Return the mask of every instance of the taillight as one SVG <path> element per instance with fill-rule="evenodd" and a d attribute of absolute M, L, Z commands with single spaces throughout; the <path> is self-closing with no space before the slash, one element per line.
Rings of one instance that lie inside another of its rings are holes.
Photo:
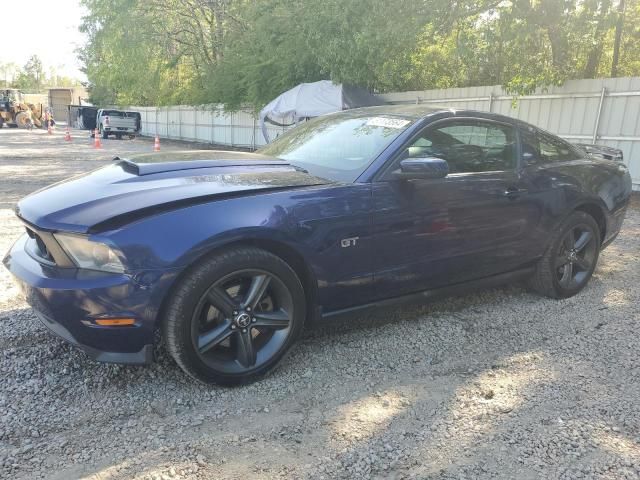
<path fill-rule="evenodd" d="M 110 123 L 110 121 L 109 116 L 105 116 L 104 123 L 104 125 L 108 126 Z"/>

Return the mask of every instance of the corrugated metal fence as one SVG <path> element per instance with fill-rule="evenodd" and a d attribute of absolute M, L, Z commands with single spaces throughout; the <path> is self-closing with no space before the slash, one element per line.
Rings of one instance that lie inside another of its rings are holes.
<path fill-rule="evenodd" d="M 390 103 L 431 104 L 463 109 L 473 109 L 496 112 L 526 121 L 577 143 L 596 143 L 619 148 L 624 152 L 625 163 L 630 167 L 635 189 L 640 189 L 640 77 L 626 78 L 582 80 L 567 81 L 562 87 L 553 87 L 532 95 L 520 97 L 515 102 L 512 96 L 505 94 L 500 86 L 475 87 L 381 94 L 381 98 Z M 133 108 L 142 113 L 143 134 L 169 138 L 217 144 L 255 148 L 265 143 L 256 118 L 248 111 L 228 113 L 218 106 L 175 106 L 162 108 L 149 107 Z M 274 138 L 286 129 L 269 126 L 269 136 Z"/>
<path fill-rule="evenodd" d="M 250 111 L 226 112 L 221 106 L 213 105 L 187 106 L 182 105 L 165 107 L 130 107 L 131 110 L 139 111 L 141 115 L 143 135 L 153 136 L 157 135 L 164 138 L 231 146 L 239 147 L 256 148 L 266 143 L 260 128 L 258 118 Z M 269 125 L 268 130 L 271 139 L 275 138 L 287 129 Z"/>

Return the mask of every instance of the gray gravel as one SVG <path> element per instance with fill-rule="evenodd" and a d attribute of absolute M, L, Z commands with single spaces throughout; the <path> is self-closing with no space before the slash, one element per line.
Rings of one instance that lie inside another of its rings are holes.
<path fill-rule="evenodd" d="M 603 253 L 596 274 L 583 293 L 566 301 L 546 300 L 516 287 L 494 289 L 432 303 L 418 308 L 397 309 L 311 330 L 275 373 L 260 383 L 230 390 L 192 383 L 166 355 L 151 367 L 129 367 L 99 364 L 48 334 L 19 296 L 4 268 L 0 275 L 0 478 L 102 479 L 245 478 L 402 478 L 439 479 L 486 478 L 525 479 L 640 478 L 640 285 L 640 200 L 636 198 L 619 239 Z M 10 211 L 18 198 L 48 183 L 104 164 L 113 152 L 151 150 L 148 140 L 107 141 L 105 151 L 94 152 L 85 137 L 68 146 L 58 135 L 2 129 L 0 135 L 0 250 L 6 251 L 22 230 Z M 181 146 L 164 143 L 163 148 L 172 150 Z"/>

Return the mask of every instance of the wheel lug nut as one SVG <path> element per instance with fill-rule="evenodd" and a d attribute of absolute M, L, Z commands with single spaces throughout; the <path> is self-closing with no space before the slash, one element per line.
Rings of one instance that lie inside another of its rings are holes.
<path fill-rule="evenodd" d="M 233 315 L 237 315 L 238 312 L 235 310 L 233 311 Z"/>
<path fill-rule="evenodd" d="M 256 323 L 254 322 L 258 321 L 254 318 L 252 318 L 251 322 L 252 320 L 252 323 Z"/>
<path fill-rule="evenodd" d="M 246 333 L 247 331 L 247 329 L 242 329 L 242 333 Z"/>
<path fill-rule="evenodd" d="M 251 307 L 246 307 L 246 311 L 248 312 L 251 311 Z"/>
<path fill-rule="evenodd" d="M 231 329 L 236 329 L 236 326 L 235 325 L 231 325 Z"/>

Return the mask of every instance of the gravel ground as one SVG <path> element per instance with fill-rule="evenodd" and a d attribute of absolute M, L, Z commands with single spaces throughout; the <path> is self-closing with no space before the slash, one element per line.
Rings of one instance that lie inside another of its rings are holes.
<path fill-rule="evenodd" d="M 191 382 L 165 354 L 151 367 L 130 367 L 99 364 L 47 333 L 17 294 L 5 269 L 0 274 L 0 478 L 100 479 L 237 478 L 406 478 L 435 479 L 490 478 L 521 479 L 640 478 L 640 284 L 640 200 L 635 198 L 619 239 L 602 254 L 596 274 L 582 294 L 565 301 L 546 300 L 516 287 L 487 290 L 414 308 L 396 309 L 309 331 L 280 368 L 263 382 L 227 390 Z M 103 151 L 92 151 L 89 140 L 78 132 L 70 146 L 57 135 L 1 129 L 0 133 L 0 250 L 6 251 L 22 231 L 11 210 L 20 197 L 47 184 L 106 163 L 113 153 L 151 150 L 149 140 L 108 140 Z M 185 148 L 164 142 L 163 149 Z"/>

